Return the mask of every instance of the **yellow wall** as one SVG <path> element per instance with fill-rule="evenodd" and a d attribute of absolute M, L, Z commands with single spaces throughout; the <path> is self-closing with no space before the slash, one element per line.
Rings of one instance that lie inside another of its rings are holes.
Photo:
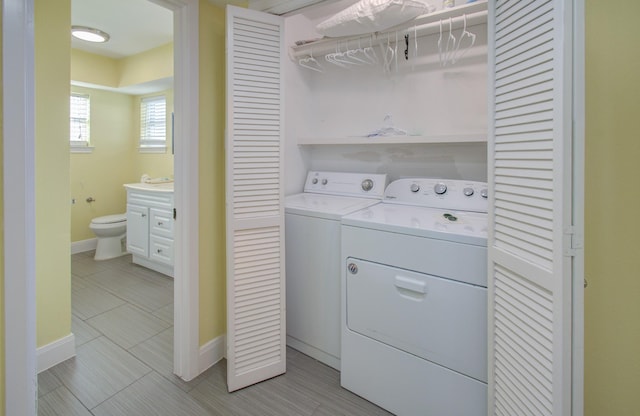
<path fill-rule="evenodd" d="M 199 283 L 200 321 L 200 344 L 202 345 L 226 332 L 226 288 L 225 219 L 224 167 L 225 83 L 225 14 L 224 9 L 211 5 L 207 0 L 200 0 L 200 34 L 199 38 L 200 78 L 200 100 L 199 123 L 200 134 L 199 147 L 199 211 L 199 237 L 200 279 Z"/>
<path fill-rule="evenodd" d="M 75 49 L 71 50 L 71 80 L 91 84 L 115 88 L 125 87 L 162 79 L 173 77 L 173 44 L 170 43 L 133 56 L 120 59 L 110 58 Z"/>
<path fill-rule="evenodd" d="M 120 76 L 118 85 L 122 87 L 144 83 L 149 81 L 171 77 L 173 76 L 173 42 L 133 56 L 118 60 L 118 68 Z"/>
<path fill-rule="evenodd" d="M 135 96 L 97 89 L 72 86 L 71 91 L 90 95 L 91 116 L 91 144 L 94 148 L 92 153 L 72 153 L 70 168 L 71 197 L 77 202 L 71 206 L 71 241 L 76 242 L 96 237 L 89 228 L 91 219 L 100 216 L 126 212 L 126 191 L 122 184 L 139 182 L 143 172 L 152 177 L 173 176 L 173 156 L 171 152 L 170 141 L 171 128 L 170 121 L 170 113 L 173 107 L 173 90 L 163 91 L 153 95 L 163 94 L 167 97 L 168 121 L 168 148 L 165 153 L 140 153 L 138 149 L 140 110 L 141 96 Z M 86 203 L 87 197 L 93 197 L 96 202 Z"/>
<path fill-rule="evenodd" d="M 70 79 L 74 81 L 115 88 L 119 87 L 120 74 L 117 60 L 110 58 L 75 49 L 71 49 L 71 56 Z"/>
<path fill-rule="evenodd" d="M 126 192 L 122 184 L 139 181 L 133 171 L 135 149 L 134 122 L 134 106 L 135 98 L 129 95 L 101 90 L 72 86 L 71 91 L 90 95 L 90 143 L 94 148 L 92 153 L 72 153 L 70 157 L 70 176 L 71 196 L 76 202 L 71 207 L 71 242 L 95 238 L 88 225 L 94 217 L 126 212 Z M 93 197 L 96 202 L 86 203 L 87 197 Z"/>
<path fill-rule="evenodd" d="M 628 0 L 616 3 L 586 0 L 586 119 L 585 274 L 589 284 L 585 296 L 585 416 L 615 415 L 620 416 L 640 415 L 640 274 L 640 221 L 638 221 L 640 165 L 640 135 L 638 131 L 638 115 L 640 111 L 640 54 L 637 47 L 640 38 L 634 30 L 640 11 L 640 2 Z"/>
<path fill-rule="evenodd" d="M 35 0 L 35 94 L 36 98 L 35 113 L 35 142 L 36 268 L 37 346 L 42 346 L 69 335 L 71 331 L 70 267 L 70 231 L 69 208 L 70 200 L 69 177 L 69 112 L 70 12 L 70 0 Z"/>

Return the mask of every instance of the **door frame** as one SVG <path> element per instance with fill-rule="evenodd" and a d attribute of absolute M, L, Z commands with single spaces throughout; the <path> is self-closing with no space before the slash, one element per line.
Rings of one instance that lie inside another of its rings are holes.
<path fill-rule="evenodd" d="M 11 106 L 3 105 L 3 161 L 4 241 L 13 243 L 4 245 L 4 289 L 5 413 L 35 416 L 37 391 L 36 356 L 35 247 L 35 159 L 34 0 L 4 0 L 2 5 L 3 57 L 3 103 L 12 102 Z M 174 71 L 175 105 L 184 116 L 176 118 L 175 134 L 186 139 L 176 144 L 175 162 L 176 207 L 179 216 L 176 225 L 176 256 L 174 288 L 174 373 L 186 380 L 191 380 L 199 374 L 199 314 L 198 289 L 199 278 L 198 199 L 198 158 L 199 62 L 198 58 L 199 14 L 198 0 L 148 0 L 174 11 Z"/>
<path fill-rule="evenodd" d="M 199 216 L 198 194 L 199 182 L 198 178 L 199 100 L 199 0 L 147 0 L 173 11 L 174 18 L 174 111 L 176 115 L 174 129 L 176 136 L 184 138 L 175 142 L 174 167 L 174 201 L 176 209 L 174 283 L 174 373 L 188 382 L 200 373 L 199 356 Z"/>

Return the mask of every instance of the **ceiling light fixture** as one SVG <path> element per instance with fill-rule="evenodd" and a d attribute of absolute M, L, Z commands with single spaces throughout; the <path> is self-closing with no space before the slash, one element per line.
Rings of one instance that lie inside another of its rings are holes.
<path fill-rule="evenodd" d="M 90 42 L 98 43 L 102 43 L 106 42 L 110 39 L 110 35 L 98 29 L 82 26 L 72 26 L 71 31 L 72 36 L 79 39 Z"/>

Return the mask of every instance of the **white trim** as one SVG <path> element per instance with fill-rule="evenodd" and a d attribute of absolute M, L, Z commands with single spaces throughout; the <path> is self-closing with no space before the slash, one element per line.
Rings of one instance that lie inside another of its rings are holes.
<path fill-rule="evenodd" d="M 3 56 L 3 151 L 4 255 L 4 338 L 5 345 L 4 368 L 4 409 L 0 409 L 0 413 L 8 415 L 36 416 L 37 385 L 35 351 L 36 341 L 35 269 L 35 142 L 34 9 L 33 0 L 4 0 L 2 4 Z"/>
<path fill-rule="evenodd" d="M 70 153 L 87 154 L 92 153 L 95 148 L 94 146 L 80 145 L 72 145 L 74 144 L 70 145 Z"/>
<path fill-rule="evenodd" d="M 174 158 L 175 204 L 177 212 L 175 233 L 174 298 L 174 373 L 188 382 L 199 374 L 199 203 L 198 153 L 199 127 L 199 0 L 148 0 L 174 11 L 174 114 L 175 154 Z"/>
<path fill-rule="evenodd" d="M 167 146 L 139 146 L 138 149 L 139 153 L 146 153 L 163 154 L 167 152 Z"/>
<path fill-rule="evenodd" d="M 585 7 L 584 0 L 574 0 L 573 63 L 573 108 L 574 114 L 573 137 L 573 225 L 576 238 L 573 248 L 575 253 L 573 261 L 573 288 L 572 359 L 572 416 L 582 416 L 584 412 L 584 285 L 584 249 L 583 245 L 584 227 L 584 210 L 585 130 L 585 20 Z"/>
<path fill-rule="evenodd" d="M 36 352 L 37 358 L 37 372 L 40 373 L 66 360 L 75 356 L 75 337 L 73 333 L 68 335 L 44 346 L 37 348 Z"/>
<path fill-rule="evenodd" d="M 225 357 L 226 345 L 226 333 L 215 338 L 199 348 L 199 369 L 200 373 L 204 372 Z"/>
<path fill-rule="evenodd" d="M 90 239 L 82 240 L 71 243 L 71 255 L 90 251 L 96 249 L 97 245 L 97 238 L 92 238 Z"/>

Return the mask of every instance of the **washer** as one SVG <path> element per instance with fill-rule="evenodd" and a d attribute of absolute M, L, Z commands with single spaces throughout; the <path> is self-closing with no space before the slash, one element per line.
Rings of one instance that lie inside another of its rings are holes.
<path fill-rule="evenodd" d="M 386 174 L 369 174 L 309 171 L 303 193 L 286 197 L 285 212 L 287 344 L 296 349 L 336 369 L 340 370 L 340 284 L 341 274 L 340 251 L 341 237 L 341 217 L 381 201 L 386 183 Z"/>
<path fill-rule="evenodd" d="M 406 178 L 392 182 L 386 189 L 382 203 L 348 215 L 342 218 L 342 250 L 343 254 L 341 380 L 342 386 L 398 415 L 487 415 L 487 295 L 486 291 L 487 197 L 486 183 L 455 180 L 421 179 Z"/>

